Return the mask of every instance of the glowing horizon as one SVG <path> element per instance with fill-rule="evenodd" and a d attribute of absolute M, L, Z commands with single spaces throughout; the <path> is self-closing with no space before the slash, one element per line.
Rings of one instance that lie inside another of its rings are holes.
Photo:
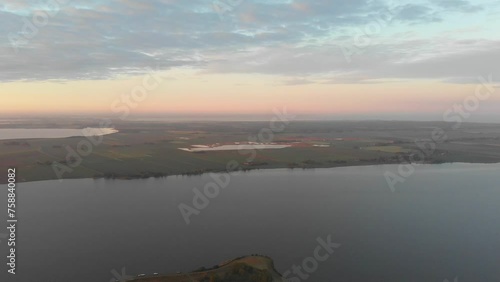
<path fill-rule="evenodd" d="M 123 95 L 130 95 L 148 79 L 146 98 L 138 103 L 129 101 L 128 110 L 135 115 L 182 115 L 191 116 L 268 115 L 273 108 L 286 106 L 294 114 L 306 116 L 357 116 L 369 118 L 388 117 L 439 118 L 448 109 L 475 95 L 478 85 L 495 91 L 500 80 L 495 62 L 500 59 L 500 39 L 496 31 L 500 25 L 500 5 L 486 1 L 450 3 L 446 1 L 404 1 L 397 4 L 386 1 L 363 1 L 356 3 L 341 1 L 277 1 L 273 4 L 256 1 L 244 1 L 226 11 L 214 11 L 211 4 L 201 1 L 183 2 L 172 0 L 137 4 L 127 0 L 114 1 L 102 0 L 81 3 L 77 1 L 55 7 L 44 6 L 29 0 L 5 3 L 0 12 L 9 23 L 0 28 L 8 40 L 0 45 L 0 95 L 2 99 L 1 115 L 50 114 L 92 114 L 115 115 L 123 112 Z M 492 95 L 477 107 L 476 114 L 492 121 L 500 120 L 500 95 Z M 39 11 L 46 14 L 47 22 L 28 38 L 26 20 Z M 168 12 L 172 17 L 164 17 L 162 12 Z M 130 27 L 126 33 L 119 26 Z M 159 31 L 158 26 L 172 26 Z M 480 82 L 479 76 L 491 81 Z M 75 27 L 77 19 L 83 24 Z"/>

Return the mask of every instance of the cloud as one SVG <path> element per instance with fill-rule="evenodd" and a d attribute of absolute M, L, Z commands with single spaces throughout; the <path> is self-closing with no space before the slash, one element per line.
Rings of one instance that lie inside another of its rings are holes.
<path fill-rule="evenodd" d="M 5 0 L 0 8 L 0 71 L 0 81 L 41 80 L 109 79 L 121 75 L 142 73 L 147 67 L 168 69 L 182 67 L 197 69 L 206 73 L 257 73 L 286 76 L 285 84 L 315 81 L 319 79 L 296 79 L 303 76 L 317 77 L 326 81 L 364 82 L 375 79 L 408 78 L 439 78 L 451 81 L 460 80 L 480 70 L 481 64 L 491 65 L 497 54 L 496 38 L 490 38 L 489 43 L 479 38 L 471 38 L 476 44 L 465 46 L 460 32 L 447 39 L 453 48 L 458 48 L 455 55 L 432 35 L 417 39 L 392 38 L 386 32 L 392 29 L 426 31 L 434 24 L 442 26 L 450 14 L 460 14 L 472 17 L 472 12 L 481 13 L 483 6 L 462 0 L 456 1 L 447 0 L 405 3 L 400 1 L 395 4 L 380 0 L 324 0 L 312 1 L 300 0 L 238 1 L 221 15 L 214 11 L 211 0 L 154 0 L 143 2 L 128 0 L 74 0 L 54 6 L 54 0 Z M 374 40 L 353 62 L 348 63 L 338 47 L 339 43 L 349 43 L 355 32 L 385 15 L 389 9 L 395 18 L 379 35 L 387 41 Z M 14 53 L 13 39 L 21 39 L 16 46 L 18 52 Z M 33 20 L 46 21 L 43 25 L 36 25 Z M 468 68 L 464 66 L 465 62 L 473 66 Z"/>
<path fill-rule="evenodd" d="M 295 86 L 296 85 L 304 85 L 317 83 L 315 81 L 302 78 L 292 78 L 294 79 L 290 79 L 283 81 L 283 85 Z"/>
<path fill-rule="evenodd" d="M 411 4 L 400 6 L 396 14 L 396 18 L 401 21 L 410 21 L 414 23 L 420 22 L 438 22 L 442 20 L 438 14 L 435 10 L 427 6 Z"/>
<path fill-rule="evenodd" d="M 461 12 L 472 13 L 484 10 L 483 6 L 478 5 L 474 5 L 469 2 L 470 1 L 460 0 L 438 0 L 433 2 L 435 3 L 435 4 L 443 8 L 450 10 L 460 11 Z"/>

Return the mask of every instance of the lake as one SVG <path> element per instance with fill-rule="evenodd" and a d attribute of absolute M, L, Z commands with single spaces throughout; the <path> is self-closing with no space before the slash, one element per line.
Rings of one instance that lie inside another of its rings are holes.
<path fill-rule="evenodd" d="M 23 139 L 53 138 L 63 138 L 79 136 L 99 136 L 106 135 L 118 132 L 118 131 L 112 128 L 95 128 L 73 129 L 56 129 L 52 128 L 44 129 L 32 129 L 4 128 L 0 128 L 0 140 Z"/>
<path fill-rule="evenodd" d="M 1 281 L 38 282 L 107 282 L 115 278 L 113 270 L 120 274 L 123 267 L 127 275 L 185 272 L 204 266 L 211 266 L 228 259 L 254 253 L 270 255 L 275 261 L 277 270 L 282 273 L 312 256 L 320 238 L 331 236 L 332 241 L 341 245 L 326 261 L 320 262 L 307 281 L 318 282 L 346 281 L 367 282 L 379 281 L 390 282 L 441 282 L 458 277 L 460 282 L 500 281 L 500 164 L 446 164 L 422 166 L 392 193 L 383 175 L 386 170 L 397 171 L 396 165 L 306 170 L 289 170 L 285 169 L 254 171 L 231 176 L 229 185 L 198 215 L 191 217 L 191 223 L 187 226 L 178 208 L 179 203 L 191 204 L 194 187 L 200 188 L 213 179 L 208 175 L 139 180 L 94 180 L 90 179 L 20 183 L 18 187 L 18 274 L 13 278 L 5 273 L 7 249 L 5 239 L 0 245 Z M 2 223 L 6 220 L 6 186 L 2 184 L 0 210 Z"/>

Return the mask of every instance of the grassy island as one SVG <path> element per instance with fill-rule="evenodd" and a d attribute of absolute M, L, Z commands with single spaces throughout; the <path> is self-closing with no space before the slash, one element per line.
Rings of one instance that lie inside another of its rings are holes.
<path fill-rule="evenodd" d="M 242 257 L 216 265 L 210 269 L 202 268 L 196 271 L 189 273 L 182 273 L 171 275 L 157 275 L 146 277 L 139 277 L 135 279 L 128 282 L 279 282 L 284 282 L 285 280 L 281 276 L 274 268 L 273 261 L 268 257 L 254 255 L 256 256 L 250 256 Z"/>

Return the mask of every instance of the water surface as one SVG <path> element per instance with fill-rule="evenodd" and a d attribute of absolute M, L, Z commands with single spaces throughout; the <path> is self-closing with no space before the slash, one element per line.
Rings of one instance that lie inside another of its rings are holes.
<path fill-rule="evenodd" d="M 483 165 L 450 164 L 423 166 L 392 194 L 382 174 L 388 170 L 396 171 L 396 165 L 307 170 L 277 170 L 255 171 L 231 177 L 229 185 L 198 216 L 194 216 L 190 225 L 186 225 L 178 209 L 179 203 L 191 203 L 194 187 L 200 188 L 213 180 L 207 175 L 191 177 L 122 181 L 84 179 L 80 180 L 48 181 L 19 184 L 18 273 L 14 278 L 0 272 L 0 281 L 26 282 L 109 281 L 113 278 L 112 269 L 119 271 L 125 266 L 127 274 L 175 273 L 212 265 L 230 258 L 253 253 L 266 254 L 274 258 L 278 271 L 283 272 L 313 255 L 317 238 L 330 236 L 342 246 L 311 275 L 307 281 L 318 282 L 347 281 L 441 282 L 459 277 L 459 282 L 500 281 L 500 165 Z M 5 211 L 6 188 L 2 185 L 0 211 Z M 2 241 L 0 263 L 5 266 L 6 246 Z M 4 222 L 5 212 L 1 212 L 0 219 Z"/>
<path fill-rule="evenodd" d="M 56 129 L 52 128 L 46 129 L 31 129 L 7 128 L 1 129 L 0 127 L 0 140 L 18 139 L 53 138 L 63 138 L 79 136 L 99 136 L 106 135 L 119 132 L 113 128 L 95 128 L 73 129 Z"/>

